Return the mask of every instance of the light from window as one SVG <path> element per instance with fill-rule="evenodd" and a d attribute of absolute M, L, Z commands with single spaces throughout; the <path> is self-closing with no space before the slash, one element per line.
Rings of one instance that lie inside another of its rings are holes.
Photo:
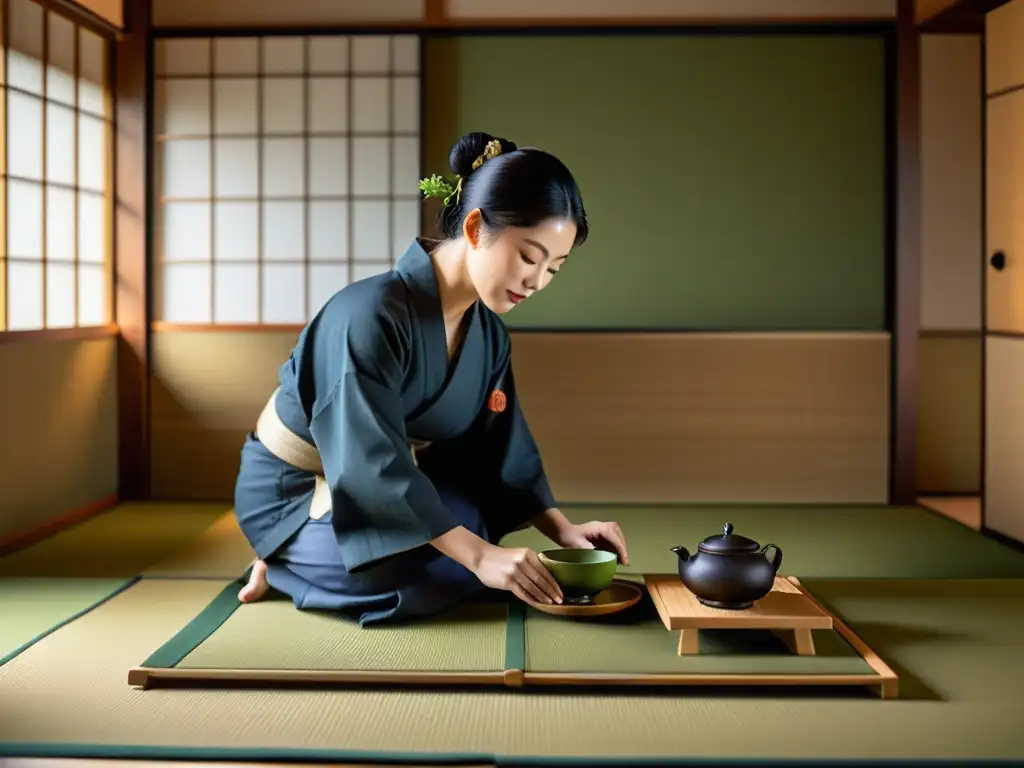
<path fill-rule="evenodd" d="M 156 44 L 156 162 L 157 230 L 155 236 L 157 286 L 156 317 L 164 322 L 188 324 L 297 324 L 307 322 L 334 293 L 353 281 L 388 270 L 420 230 L 421 197 L 416 187 L 420 174 L 419 42 L 417 36 L 338 36 L 190 39 L 164 38 Z"/>
<path fill-rule="evenodd" d="M 109 41 L 30 0 L 6 0 L 7 17 L 0 19 L 5 44 L 0 57 L 0 310 L 0 329 L 14 331 L 106 325 L 110 322 L 111 176 L 109 169 L 112 137 L 108 74 Z"/>

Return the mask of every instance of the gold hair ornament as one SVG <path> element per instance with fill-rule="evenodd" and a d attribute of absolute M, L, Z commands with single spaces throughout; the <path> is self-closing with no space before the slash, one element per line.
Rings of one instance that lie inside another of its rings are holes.
<path fill-rule="evenodd" d="M 425 198 L 436 197 L 443 197 L 443 206 L 447 206 L 454 195 L 457 203 L 460 199 L 463 182 L 462 175 L 456 175 L 456 183 L 454 187 L 450 181 L 441 176 L 435 174 L 427 178 L 420 180 L 418 186 L 423 193 Z M 471 170 L 475 170 L 488 160 L 498 156 L 502 153 L 500 141 L 495 139 L 488 142 L 483 152 L 474 160 Z"/>
<path fill-rule="evenodd" d="M 475 170 L 481 166 L 487 160 L 494 158 L 502 153 L 500 141 L 493 139 L 485 147 L 484 152 L 476 158 L 472 165 L 472 169 Z"/>

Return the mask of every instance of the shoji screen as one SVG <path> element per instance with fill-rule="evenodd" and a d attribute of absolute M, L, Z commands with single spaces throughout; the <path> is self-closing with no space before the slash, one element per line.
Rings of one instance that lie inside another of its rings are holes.
<path fill-rule="evenodd" d="M 0 330 L 34 330 L 106 325 L 110 321 L 111 271 L 111 103 L 108 73 L 109 41 L 30 0 L 9 0 L 1 5 L 0 25 L 7 49 L 0 48 Z"/>
<path fill-rule="evenodd" d="M 309 320 L 332 294 L 350 282 L 388 270 L 420 230 L 420 103 L 419 42 L 417 36 L 287 36 L 160 39 L 156 46 L 156 319 L 170 324 L 293 324 Z"/>

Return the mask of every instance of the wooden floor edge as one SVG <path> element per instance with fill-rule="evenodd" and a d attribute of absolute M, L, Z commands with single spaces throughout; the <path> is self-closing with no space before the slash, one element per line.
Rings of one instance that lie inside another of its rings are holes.
<path fill-rule="evenodd" d="M 128 670 L 128 684 L 134 686 L 150 687 L 161 681 L 200 682 L 275 682 L 340 684 L 344 683 L 383 684 L 453 684 L 504 685 L 509 671 L 504 669 L 487 672 L 425 672 L 382 670 L 305 670 L 194 668 L 154 668 L 139 667 Z"/>
<path fill-rule="evenodd" d="M 0 556 L 4 556 L 38 543 L 57 534 L 115 506 L 119 501 L 117 493 L 112 493 L 80 506 L 67 513 L 57 516 L 27 530 L 18 532 L 0 539 Z"/>
<path fill-rule="evenodd" d="M 702 686 L 767 685 L 794 686 L 879 686 L 882 681 L 874 674 L 792 674 L 717 673 L 641 674 L 607 673 L 535 673 L 525 672 L 524 685 L 606 685 L 627 686 L 631 685 L 666 686 L 697 685 Z"/>
<path fill-rule="evenodd" d="M 878 686 L 886 682 L 872 674 L 802 674 L 704 673 L 658 674 L 525 672 L 521 670 L 507 670 L 494 673 L 350 671 L 320 670 L 253 670 L 132 668 L 128 674 L 128 685 L 147 689 L 160 682 L 260 682 L 398 684 L 474 684 L 510 688 L 527 688 L 531 686 L 578 686 L 595 685 L 626 686 L 673 686 L 690 685 L 709 686 L 768 685 L 789 686 Z"/>
<path fill-rule="evenodd" d="M 864 640 L 844 621 L 820 603 L 802 584 L 796 576 L 787 576 L 788 580 L 792 583 L 810 600 L 822 610 L 832 616 L 835 630 L 856 650 L 870 667 L 875 671 L 879 678 L 883 698 L 893 698 L 898 697 L 898 676 Z"/>
<path fill-rule="evenodd" d="M 138 687 L 145 689 L 149 687 L 149 670 L 145 668 L 133 668 L 129 670 L 127 679 L 129 686 Z"/>

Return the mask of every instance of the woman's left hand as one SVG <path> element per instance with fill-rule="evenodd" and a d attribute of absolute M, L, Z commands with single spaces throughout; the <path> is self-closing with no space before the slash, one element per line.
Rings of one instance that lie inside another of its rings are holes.
<path fill-rule="evenodd" d="M 629 566 L 629 560 L 625 537 L 616 522 L 591 521 L 586 523 L 572 525 L 562 531 L 558 536 L 558 543 L 564 547 L 591 549 L 599 548 L 604 549 L 611 547 L 618 555 L 620 561 L 624 566 Z"/>

